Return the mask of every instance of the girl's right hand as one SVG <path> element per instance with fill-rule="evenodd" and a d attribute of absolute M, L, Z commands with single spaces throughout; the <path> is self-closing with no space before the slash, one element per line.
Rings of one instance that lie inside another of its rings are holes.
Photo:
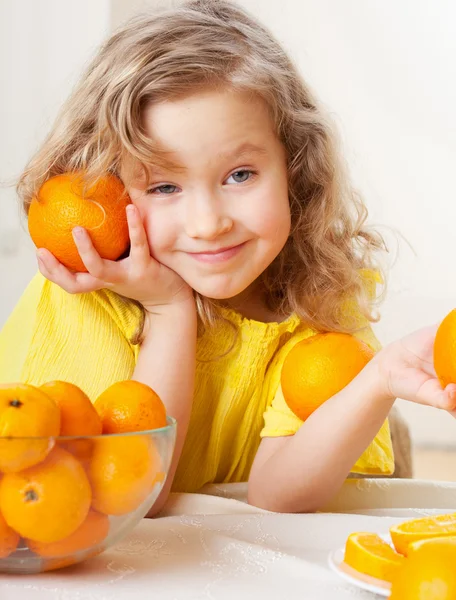
<path fill-rule="evenodd" d="M 39 269 L 43 276 L 55 283 L 71 294 L 90 292 L 105 288 L 109 289 L 123 296 L 139 301 L 148 312 L 155 312 L 158 308 L 183 302 L 193 298 L 192 290 L 178 274 L 157 261 L 151 256 L 146 233 L 137 208 L 131 203 L 126 210 L 131 245 L 129 257 L 118 261 L 113 261 L 102 258 L 95 249 L 88 233 L 85 229 L 78 227 L 73 230 L 73 236 L 82 260 L 89 273 L 72 272 L 55 258 L 52 253 L 42 247 L 37 253 Z"/>
<path fill-rule="evenodd" d="M 442 388 L 433 365 L 433 348 L 438 325 L 433 325 L 414 332 L 399 340 L 388 345 L 377 354 L 371 362 L 378 369 L 379 377 L 384 394 L 392 398 L 400 398 L 421 404 L 433 406 L 448 411 L 456 417 L 456 383 L 451 383 Z"/>

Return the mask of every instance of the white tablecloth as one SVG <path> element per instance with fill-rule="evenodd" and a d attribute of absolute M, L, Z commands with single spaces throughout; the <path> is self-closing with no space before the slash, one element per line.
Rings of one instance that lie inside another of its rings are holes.
<path fill-rule="evenodd" d="M 352 531 L 363 530 L 385 533 L 391 525 L 405 519 L 440 512 L 456 511 L 456 483 L 427 482 L 414 480 L 348 480 L 339 494 L 323 513 L 306 515 L 274 514 L 249 506 L 245 501 L 246 486 L 242 484 L 207 486 L 202 494 L 172 494 L 160 518 L 144 520 L 118 545 L 88 562 L 62 570 L 34 576 L 0 576 L 0 600 L 139 600 L 145 598 L 165 600 L 267 600 L 271 599 L 290 600 L 373 600 L 375 596 L 351 586 L 328 569 L 327 560 L 330 551 L 344 545 L 346 538 Z"/>

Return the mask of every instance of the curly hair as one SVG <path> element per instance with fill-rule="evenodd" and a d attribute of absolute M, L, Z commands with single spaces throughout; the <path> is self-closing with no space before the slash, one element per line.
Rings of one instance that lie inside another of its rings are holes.
<path fill-rule="evenodd" d="M 144 108 L 152 103 L 166 101 L 209 86 L 220 86 L 254 94 L 268 105 L 276 133 L 286 151 L 292 226 L 289 237 L 282 251 L 261 276 L 271 308 L 284 315 L 295 313 L 317 330 L 346 330 L 340 311 L 344 298 L 354 298 L 362 315 L 370 321 L 377 321 L 360 269 L 383 270 L 378 255 L 387 248 L 380 234 L 366 227 L 367 208 L 351 184 L 334 129 L 292 61 L 270 32 L 244 9 L 228 0 L 192 0 L 173 7 L 139 14 L 120 29 L 101 47 L 58 115 L 52 130 L 21 176 L 17 189 L 25 210 L 45 180 L 55 175 L 76 170 L 85 172 L 88 185 L 108 171 L 119 175 L 122 165 L 131 160 L 148 176 L 147 164 L 163 165 L 166 159 L 145 134 L 141 121 Z M 198 315 L 203 328 L 220 318 L 215 301 L 196 294 Z"/>

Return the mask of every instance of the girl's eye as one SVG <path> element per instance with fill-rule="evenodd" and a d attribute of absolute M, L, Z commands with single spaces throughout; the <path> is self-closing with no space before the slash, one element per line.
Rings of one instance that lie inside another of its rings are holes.
<path fill-rule="evenodd" d="M 171 184 L 163 184 L 165 185 L 158 186 L 154 188 L 149 189 L 146 194 L 152 194 L 157 192 L 164 195 L 168 195 L 173 193 L 177 190 L 177 186 L 175 186 Z"/>
<path fill-rule="evenodd" d="M 227 183 L 232 177 L 234 181 L 236 183 L 243 183 L 251 178 L 254 174 L 254 172 L 250 170 L 246 169 L 236 171 L 230 175 L 226 181 Z"/>

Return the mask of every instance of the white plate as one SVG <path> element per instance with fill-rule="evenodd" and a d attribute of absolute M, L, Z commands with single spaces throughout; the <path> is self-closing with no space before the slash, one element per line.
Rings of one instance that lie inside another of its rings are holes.
<path fill-rule="evenodd" d="M 388 583 L 378 579 L 359 573 L 344 563 L 343 559 L 344 557 L 345 548 L 340 548 L 331 552 L 328 558 L 329 567 L 337 574 L 346 581 L 359 588 L 379 595 L 385 597 L 389 597 L 391 592 L 391 585 Z"/>

